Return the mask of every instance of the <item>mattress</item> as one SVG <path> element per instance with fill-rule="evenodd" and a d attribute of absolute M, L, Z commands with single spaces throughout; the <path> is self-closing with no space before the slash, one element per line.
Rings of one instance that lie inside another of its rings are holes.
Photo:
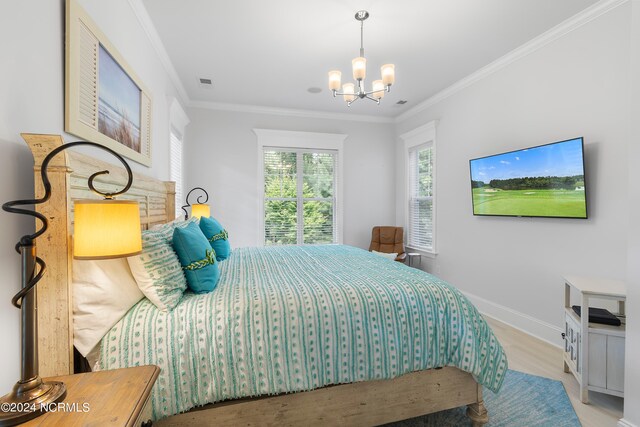
<path fill-rule="evenodd" d="M 329 245 L 325 246 L 296 246 L 235 249 L 228 260 L 220 263 L 221 275 L 217 288 L 209 294 L 199 295 L 187 292 L 174 310 L 168 313 L 162 312 L 146 299 L 138 303 L 103 337 L 97 369 L 112 369 L 150 364 L 159 365 L 161 372 L 152 392 L 153 415 L 157 419 L 186 411 L 197 406 L 229 399 L 309 390 L 335 384 L 392 378 L 414 371 L 446 366 L 453 366 L 472 374 L 480 384 L 495 392 L 500 388 L 507 370 L 507 360 L 501 345 L 477 310 L 458 289 L 427 273 L 350 246 Z"/>

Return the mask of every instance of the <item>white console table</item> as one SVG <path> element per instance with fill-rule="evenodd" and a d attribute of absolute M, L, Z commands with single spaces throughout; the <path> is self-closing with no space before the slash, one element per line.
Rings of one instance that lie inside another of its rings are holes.
<path fill-rule="evenodd" d="M 565 296 L 564 300 L 565 312 L 565 322 L 564 371 L 573 373 L 580 385 L 580 398 L 583 403 L 589 403 L 588 392 L 594 391 L 623 397 L 624 383 L 625 320 L 626 285 L 623 281 L 575 276 L 564 276 Z M 589 306 L 592 298 L 618 301 L 618 313 L 614 313 L 621 319 L 622 324 L 617 326 L 589 323 Z M 571 306 L 571 294 L 573 290 L 580 295 L 581 316 L 576 315 Z"/>

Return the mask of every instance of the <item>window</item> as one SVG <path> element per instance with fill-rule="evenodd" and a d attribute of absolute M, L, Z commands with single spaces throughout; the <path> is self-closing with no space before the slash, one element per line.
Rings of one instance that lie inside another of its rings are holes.
<path fill-rule="evenodd" d="M 408 174 L 409 178 L 408 223 L 408 246 L 433 252 L 434 244 L 434 208 L 433 197 L 434 193 L 433 178 L 433 144 L 423 144 L 409 149 Z"/>
<path fill-rule="evenodd" d="M 170 135 L 170 151 L 169 155 L 170 163 L 170 181 L 174 181 L 176 183 L 175 192 L 176 201 L 175 206 L 176 217 L 183 215 L 181 208 L 183 197 L 183 164 L 182 166 L 183 149 L 182 136 L 172 128 Z"/>
<path fill-rule="evenodd" d="M 169 158 L 169 170 L 170 180 L 176 183 L 176 192 L 175 209 L 176 217 L 181 217 L 183 214 L 180 207 L 183 203 L 184 180 L 183 171 L 183 146 L 185 130 L 190 121 L 184 110 L 181 106 L 177 99 L 173 98 L 169 109 L 170 123 Z"/>
<path fill-rule="evenodd" d="M 264 245 L 321 244 L 338 243 L 337 204 L 336 194 L 337 182 L 337 162 L 338 152 L 333 150 L 299 149 L 264 147 L 263 157 L 264 195 Z"/>
<path fill-rule="evenodd" d="M 343 196 L 342 185 L 344 144 L 348 135 L 340 134 L 269 129 L 252 129 L 257 138 L 258 160 L 258 175 L 257 184 L 259 207 L 257 245 L 271 245 L 329 243 L 342 243 L 342 214 Z"/>
<path fill-rule="evenodd" d="M 433 121 L 399 136 L 404 142 L 405 151 L 406 185 L 405 226 L 407 230 L 407 247 L 434 255 L 436 255 L 436 172 L 436 122 Z"/>

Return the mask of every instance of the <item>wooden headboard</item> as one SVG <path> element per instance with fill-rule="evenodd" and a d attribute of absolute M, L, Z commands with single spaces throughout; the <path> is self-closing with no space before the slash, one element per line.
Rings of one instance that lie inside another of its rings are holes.
<path fill-rule="evenodd" d="M 49 164 L 48 173 L 52 187 L 52 196 L 48 203 L 37 205 L 37 211 L 49 218 L 49 229 L 36 242 L 38 255 L 46 262 L 47 270 L 37 287 L 39 368 L 41 377 L 65 375 L 73 372 L 72 268 L 72 238 L 74 201 L 78 199 L 96 199 L 100 197 L 90 191 L 87 185 L 88 176 L 104 169 L 110 172 L 95 179 L 96 187 L 102 191 L 112 191 L 123 188 L 127 181 L 127 174 L 123 168 L 71 150 L 60 152 Z M 175 218 L 175 183 L 163 181 L 135 173 L 133 184 L 129 191 L 119 198 L 139 201 L 142 228 L 146 229 L 153 225 L 167 222 Z M 41 198 L 44 192 L 40 176 L 41 164 L 47 154 L 64 143 L 60 135 L 21 134 L 34 156 L 35 196 Z"/>

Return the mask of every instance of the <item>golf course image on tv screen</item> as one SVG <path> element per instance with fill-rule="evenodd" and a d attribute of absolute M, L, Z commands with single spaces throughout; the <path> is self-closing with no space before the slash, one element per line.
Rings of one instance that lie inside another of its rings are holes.
<path fill-rule="evenodd" d="M 584 172 L 583 137 L 477 159 L 470 160 L 472 196 L 474 215 L 578 218 L 587 218 L 587 209 Z"/>

